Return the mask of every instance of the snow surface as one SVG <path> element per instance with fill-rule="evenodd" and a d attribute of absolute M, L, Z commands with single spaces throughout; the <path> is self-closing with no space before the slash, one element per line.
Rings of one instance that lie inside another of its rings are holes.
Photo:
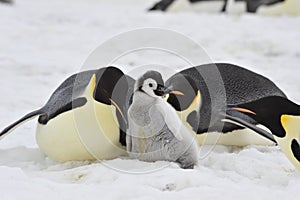
<path fill-rule="evenodd" d="M 243 66 L 267 76 L 280 86 L 293 101 L 300 102 L 299 66 L 300 60 L 300 17 L 271 17 L 252 15 L 229 15 L 197 13 L 188 11 L 173 13 L 148 13 L 144 11 L 156 1 L 136 0 L 52 0 L 16 0 L 15 6 L 0 5 L 0 86 L 0 127 L 4 127 L 26 113 L 43 105 L 53 90 L 69 75 L 79 70 L 87 57 L 96 47 L 116 34 L 138 28 L 147 27 L 167 28 L 184 34 L 203 46 L 213 61 L 225 61 Z M 144 199 L 265 199 L 299 199 L 300 175 L 277 147 L 249 146 L 244 148 L 217 146 L 208 156 L 200 158 L 199 165 L 193 170 L 182 170 L 174 162 L 168 165 L 164 162 L 146 163 L 125 158 L 99 162 L 72 162 L 60 164 L 50 160 L 38 149 L 35 140 L 35 119 L 16 130 L 10 135 L 0 141 L 0 200 L 26 199 L 42 199 L 46 200 L 61 199 Z M 134 62 L 141 63 L 144 58 L 136 56 L 136 60 L 127 63 L 129 67 Z M 110 166 L 122 166 L 122 171 L 114 170 Z M 157 59 L 169 63 L 162 57 Z"/>

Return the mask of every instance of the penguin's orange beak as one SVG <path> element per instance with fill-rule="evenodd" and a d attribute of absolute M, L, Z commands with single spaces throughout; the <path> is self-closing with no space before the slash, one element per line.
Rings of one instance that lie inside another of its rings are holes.
<path fill-rule="evenodd" d="M 170 91 L 169 94 L 172 94 L 184 96 L 184 93 L 180 91 L 174 90 L 172 91 Z"/>
<path fill-rule="evenodd" d="M 243 113 L 247 113 L 251 114 L 256 115 L 256 113 L 248 109 L 236 107 L 235 108 L 231 108 L 231 110 L 235 110 Z"/>
<path fill-rule="evenodd" d="M 108 99 L 111 101 L 111 102 L 116 108 L 117 109 L 124 120 L 125 122 L 125 117 L 122 111 L 116 102 L 111 98 Z"/>

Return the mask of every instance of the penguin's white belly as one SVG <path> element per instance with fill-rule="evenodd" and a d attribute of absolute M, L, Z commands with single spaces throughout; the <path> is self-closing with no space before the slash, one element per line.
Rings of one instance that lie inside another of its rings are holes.
<path fill-rule="evenodd" d="M 125 154 L 126 152 L 119 142 L 119 128 L 115 116 L 111 113 L 115 113 L 114 107 L 109 105 L 105 105 L 94 101 L 90 101 L 82 107 L 63 113 L 52 119 L 45 125 L 39 124 L 38 123 L 36 136 L 37 142 L 42 151 L 53 160 L 61 162 L 70 161 L 93 160 L 97 159 L 101 160 L 106 159 L 112 159 Z"/>
<path fill-rule="evenodd" d="M 181 120 L 188 129 L 191 132 L 196 135 L 197 140 L 199 145 L 214 145 L 216 144 L 221 145 L 236 146 L 259 145 L 273 145 L 273 143 L 267 139 L 261 136 L 257 133 L 249 129 L 245 129 L 235 130 L 231 132 L 228 133 L 212 132 L 200 134 L 196 134 L 193 130 L 193 128 L 188 124 L 186 118 L 187 120 L 188 115 L 193 111 L 197 111 L 201 102 L 201 96 L 199 90 L 194 100 L 189 107 L 185 110 L 177 113 Z M 267 129 L 263 126 L 259 126 L 260 128 L 265 129 Z"/>
<path fill-rule="evenodd" d="M 55 119 L 51 120 L 47 125 L 43 125 L 38 123 L 37 127 L 36 136 L 37 143 L 42 151 L 53 160 L 61 162 L 67 161 L 82 160 L 93 160 L 95 159 L 88 151 L 82 143 L 78 134 L 76 128 L 74 117 L 70 112 L 62 114 Z"/>
<path fill-rule="evenodd" d="M 199 144 L 202 145 L 213 145 L 217 144 L 218 145 L 237 146 L 258 145 L 274 145 L 274 143 L 267 139 L 261 136 L 257 133 L 251 130 L 246 128 L 246 129 L 237 130 L 227 133 L 223 133 L 213 132 L 196 135 Z"/>
<path fill-rule="evenodd" d="M 286 1 L 272 5 L 268 6 L 263 6 L 259 7 L 258 11 L 256 11 L 260 14 L 271 15 L 280 15 L 284 14 L 293 15 L 299 15 L 300 13 L 300 1 L 298 0 L 286 0 Z"/>
<path fill-rule="evenodd" d="M 235 130 L 231 132 L 226 133 L 216 132 L 211 132 L 200 134 L 196 134 L 193 130 L 191 126 L 185 121 L 184 122 L 185 126 L 190 130 L 190 132 L 194 133 L 197 139 L 199 145 L 216 145 L 216 144 L 220 145 L 237 146 L 258 145 L 273 145 L 274 143 L 264 137 L 253 131 L 247 128 L 243 129 Z M 258 125 L 261 128 L 267 130 L 264 126 Z"/>

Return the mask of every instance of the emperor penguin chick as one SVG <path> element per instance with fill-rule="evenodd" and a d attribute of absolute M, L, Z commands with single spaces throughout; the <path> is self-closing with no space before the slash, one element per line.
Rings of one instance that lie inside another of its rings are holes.
<path fill-rule="evenodd" d="M 159 160 L 178 162 L 183 169 L 191 169 L 197 164 L 198 158 L 198 145 L 193 134 L 186 128 L 178 116 L 174 108 L 163 99 L 164 95 L 171 91 L 164 86 L 164 82 L 160 73 L 155 71 L 148 71 L 136 81 L 133 97 L 133 101 L 128 111 L 128 127 L 126 140 L 128 153 L 131 158 L 136 158 L 140 160 L 151 162 Z"/>

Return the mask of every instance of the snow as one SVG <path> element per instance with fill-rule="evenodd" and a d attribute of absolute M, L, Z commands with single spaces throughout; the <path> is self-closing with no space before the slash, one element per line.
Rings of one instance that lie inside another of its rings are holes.
<path fill-rule="evenodd" d="M 0 5 L 0 86 L 1 97 L 0 102 L 0 127 L 4 127 L 28 112 L 43 105 L 60 82 L 73 73 L 81 69 L 85 60 L 96 47 L 117 34 L 134 29 L 148 27 L 166 28 L 186 35 L 202 46 L 212 61 L 224 61 L 237 64 L 267 76 L 286 92 L 293 101 L 300 103 L 299 65 L 300 61 L 300 17 L 281 16 L 235 15 L 209 14 L 185 11 L 173 13 L 145 12 L 155 1 L 131 0 L 124 1 L 118 0 L 73 0 L 30 0 L 24 1 L 18 0 L 14 6 Z M 26 199 L 64 199 L 140 199 L 260 199 L 298 199 L 300 179 L 300 175 L 277 147 L 249 146 L 245 148 L 217 146 L 206 156 L 202 156 L 197 167 L 193 170 L 181 170 L 176 163 L 161 162 L 148 163 L 122 158 L 99 162 L 79 162 L 57 163 L 44 156 L 37 146 L 35 140 L 35 119 L 16 130 L 10 135 L 0 141 L 0 188 L 1 200 Z M 144 62 L 143 57 L 133 56 L 134 60 L 122 60 L 124 65 L 138 65 Z M 158 56 L 155 63 L 174 64 L 173 61 Z"/>

